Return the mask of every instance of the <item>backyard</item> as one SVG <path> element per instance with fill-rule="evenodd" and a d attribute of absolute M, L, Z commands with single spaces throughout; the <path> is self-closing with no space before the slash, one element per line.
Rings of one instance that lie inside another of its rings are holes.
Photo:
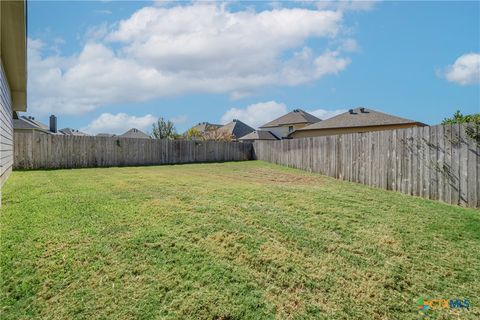
<path fill-rule="evenodd" d="M 439 319 L 451 318 L 476 319 L 480 318 L 480 212 L 334 179 L 257 161 L 210 164 L 14 172 L 3 190 L 3 204 L 0 217 L 1 319 L 45 318 L 52 319 L 255 319 L 321 318 L 407 319 L 418 318 L 418 299 L 470 299 L 470 310 L 431 310 L 427 312 Z"/>

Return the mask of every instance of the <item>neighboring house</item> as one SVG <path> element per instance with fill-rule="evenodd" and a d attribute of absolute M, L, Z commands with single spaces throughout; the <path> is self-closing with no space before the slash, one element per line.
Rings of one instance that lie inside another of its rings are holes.
<path fill-rule="evenodd" d="M 219 127 L 218 131 L 226 133 L 233 137 L 232 138 L 233 140 L 237 140 L 242 137 L 256 130 L 241 121 L 237 119 L 233 119 L 231 122 L 224 125 L 220 128 Z"/>
<path fill-rule="evenodd" d="M 279 140 L 279 138 L 272 133 L 272 132 L 264 130 L 256 130 L 238 139 L 239 141 L 244 142 L 251 142 L 259 140 Z"/>
<path fill-rule="evenodd" d="M 196 130 L 203 134 L 209 131 L 213 131 L 218 129 L 223 126 L 219 124 L 214 124 L 207 122 L 201 122 L 191 128 Z"/>
<path fill-rule="evenodd" d="M 36 120 L 34 117 L 30 116 L 15 116 L 14 114 L 13 124 L 13 128 L 14 132 L 25 133 L 37 132 L 42 133 L 48 134 L 49 132 L 49 127 L 46 125 Z"/>
<path fill-rule="evenodd" d="M 13 115 L 17 112 L 25 112 L 27 108 L 26 101 L 27 72 L 26 63 L 26 6 L 25 1 L 0 1 L 0 107 L 0 204 L 1 202 L 1 188 L 11 172 L 13 165 Z"/>
<path fill-rule="evenodd" d="M 300 109 L 296 109 L 272 121 L 260 126 L 260 129 L 269 131 L 276 136 L 280 138 L 285 138 L 294 131 L 304 127 L 321 121 L 322 120 Z"/>
<path fill-rule="evenodd" d="M 54 115 L 50 116 L 50 126 L 47 125 L 37 120 L 32 116 L 22 116 L 14 115 L 13 126 L 14 132 L 36 132 L 48 134 L 58 134 L 57 129 L 57 120 Z"/>
<path fill-rule="evenodd" d="M 59 133 L 68 136 L 89 136 L 88 134 L 75 129 L 69 128 L 59 129 Z"/>
<path fill-rule="evenodd" d="M 403 118 L 397 116 L 391 115 L 365 108 L 355 108 L 336 116 L 320 122 L 298 129 L 289 135 L 289 137 L 296 138 L 332 135 L 348 133 L 399 129 L 420 126 L 426 126 L 426 124 L 416 121 Z"/>
<path fill-rule="evenodd" d="M 138 129 L 134 128 L 131 129 L 119 136 L 119 137 L 126 138 L 146 139 L 150 139 L 151 137 Z"/>
<path fill-rule="evenodd" d="M 14 115 L 13 126 L 14 132 L 19 132 L 30 133 L 35 132 L 39 133 L 60 135 L 75 136 L 87 136 L 89 135 L 78 130 L 70 128 L 65 128 L 57 131 L 57 118 L 55 115 L 51 115 L 49 119 L 49 126 L 37 120 L 31 116 L 22 116 Z"/>

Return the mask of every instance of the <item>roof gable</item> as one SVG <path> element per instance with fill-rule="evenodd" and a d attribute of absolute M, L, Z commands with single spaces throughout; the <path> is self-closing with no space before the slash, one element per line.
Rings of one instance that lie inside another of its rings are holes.
<path fill-rule="evenodd" d="M 225 132 L 226 132 L 232 135 L 236 138 L 242 137 L 251 132 L 255 131 L 256 130 L 241 121 L 237 119 L 234 119 L 233 121 L 223 126 L 218 130 Z"/>
<path fill-rule="evenodd" d="M 279 138 L 275 136 L 272 132 L 265 130 L 256 130 L 238 139 L 241 140 L 279 140 Z"/>
<path fill-rule="evenodd" d="M 138 129 L 134 128 L 132 128 L 120 136 L 120 137 L 125 138 L 139 138 L 148 139 L 151 137 L 146 134 Z"/>
<path fill-rule="evenodd" d="M 304 123 L 316 123 L 322 120 L 300 109 L 296 109 L 284 115 L 265 124 L 259 127 L 262 128 L 275 127 L 280 126 L 297 124 Z"/>

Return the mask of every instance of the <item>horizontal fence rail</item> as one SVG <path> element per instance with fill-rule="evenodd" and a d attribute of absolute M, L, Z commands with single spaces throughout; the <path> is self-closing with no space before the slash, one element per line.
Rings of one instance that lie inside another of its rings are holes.
<path fill-rule="evenodd" d="M 480 154 L 478 128 L 472 125 L 441 125 L 429 127 L 417 127 L 405 129 L 328 136 L 276 141 L 254 141 L 254 158 L 261 160 L 318 173 L 340 179 L 368 185 L 453 204 L 480 208 Z"/>
<path fill-rule="evenodd" d="M 210 141 L 193 141 L 142 139 L 109 137 L 71 136 L 52 135 L 41 133 L 14 133 L 14 169 L 46 169 L 126 166 L 191 163 L 202 162 L 216 162 L 250 160 L 252 156 L 252 143 L 245 143 Z"/>

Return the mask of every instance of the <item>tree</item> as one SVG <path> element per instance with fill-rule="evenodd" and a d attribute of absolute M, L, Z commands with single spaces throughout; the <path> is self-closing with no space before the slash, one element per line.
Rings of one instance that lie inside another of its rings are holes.
<path fill-rule="evenodd" d="M 473 123 L 479 126 L 480 122 L 480 113 L 472 114 L 468 115 L 464 115 L 459 111 L 461 110 L 457 110 L 451 118 L 445 118 L 442 122 L 442 124 L 447 124 L 468 123 Z"/>
<path fill-rule="evenodd" d="M 229 142 L 232 141 L 234 137 L 229 133 L 223 130 L 219 129 L 216 130 L 212 130 L 205 132 L 203 136 L 205 141 L 206 140 L 223 141 Z"/>
<path fill-rule="evenodd" d="M 464 123 L 469 124 L 465 127 L 465 131 L 467 135 L 476 141 L 477 145 L 480 145 L 480 113 L 473 114 L 467 115 L 463 115 L 458 109 L 451 118 L 445 118 L 442 122 L 442 124 L 462 124 Z"/>
<path fill-rule="evenodd" d="M 185 139 L 188 140 L 203 140 L 204 137 L 203 136 L 202 132 L 195 128 L 190 128 L 184 135 Z"/>
<path fill-rule="evenodd" d="M 167 139 L 172 140 L 178 137 L 174 124 L 174 123 L 161 117 L 157 121 L 157 122 L 153 124 L 152 132 L 151 136 L 155 139 Z"/>

